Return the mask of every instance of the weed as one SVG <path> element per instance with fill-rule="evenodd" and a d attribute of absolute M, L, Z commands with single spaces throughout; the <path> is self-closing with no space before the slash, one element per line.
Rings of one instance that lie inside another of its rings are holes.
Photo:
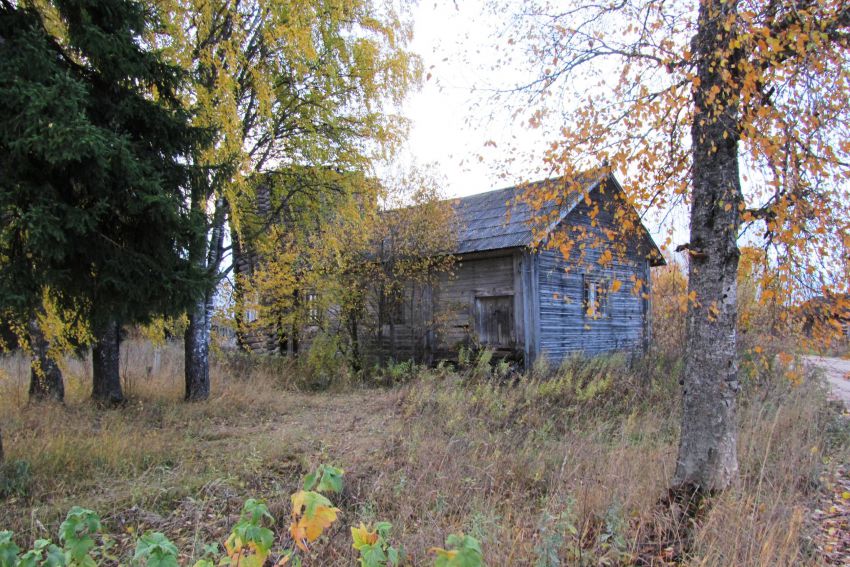
<path fill-rule="evenodd" d="M 133 402 L 122 410 L 102 412 L 90 406 L 86 367 L 77 358 L 66 361 L 67 404 L 45 410 L 26 404 L 27 362 L 13 357 L 1 358 L 0 419 L 8 460 L 28 462 L 27 497 L 11 496 L 0 504 L 0 526 L 15 530 L 20 545 L 45 561 L 52 548 L 36 541 L 56 532 L 71 505 L 108 512 L 91 554 L 99 562 L 105 553 L 123 565 L 132 562 L 139 534 L 162 533 L 181 551 L 180 561 L 219 561 L 226 550 L 209 542 L 226 542 L 247 498 L 263 501 L 275 523 L 265 517 L 256 527 L 272 530 L 276 537 L 266 562 L 277 562 L 290 549 L 289 567 L 300 560 L 311 565 L 351 565 L 362 558 L 346 534 L 353 525 L 373 534 L 383 520 L 394 526 L 383 542 L 405 554 L 404 564 L 429 565 L 441 557 L 428 549 L 461 529 L 481 543 L 481 557 L 488 565 L 610 565 L 650 556 L 660 565 L 667 545 L 652 534 L 665 534 L 671 519 L 656 507 L 673 474 L 681 411 L 681 359 L 653 354 L 639 361 L 621 357 L 573 358 L 554 369 L 547 364 L 510 380 L 469 380 L 476 359 L 463 369 L 409 367 L 402 384 L 386 389 L 336 387 L 321 394 L 298 391 L 309 384 L 304 369 L 280 358 L 219 355 L 212 364 L 213 397 L 205 404 L 183 404 L 179 345 L 167 344 L 154 370 L 133 376 Z M 683 563 L 702 566 L 814 564 L 805 519 L 821 473 L 847 457 L 850 440 L 846 420 L 828 401 L 815 376 L 792 386 L 779 365 L 745 385 L 739 405 L 740 485 L 715 499 L 712 507 L 693 527 L 693 548 Z M 287 528 L 303 519 L 309 502 L 338 510 L 335 521 L 301 551 Z M 155 367 L 152 349 L 139 345 L 125 361 L 129 369 Z M 337 462 L 347 470 L 343 492 L 319 492 L 334 484 L 333 470 L 317 468 L 318 462 Z M 317 492 L 331 504 L 306 498 L 295 518 L 290 493 Z M 147 541 L 164 562 L 169 548 L 155 538 Z M 446 544 L 446 553 L 462 549 Z"/>
<path fill-rule="evenodd" d="M 29 492 L 32 479 L 31 469 L 29 463 L 24 460 L 13 460 L 6 463 L 0 464 L 0 499 L 12 497 L 26 497 Z"/>

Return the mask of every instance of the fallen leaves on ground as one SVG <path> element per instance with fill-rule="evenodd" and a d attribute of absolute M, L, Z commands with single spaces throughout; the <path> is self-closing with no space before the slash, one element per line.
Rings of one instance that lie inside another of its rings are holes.
<path fill-rule="evenodd" d="M 827 565 L 850 565 L 850 467 L 841 464 L 832 474 L 828 474 L 821 478 L 824 489 L 820 505 L 813 513 L 813 518 L 816 528 L 816 533 L 813 539 L 814 545 Z"/>

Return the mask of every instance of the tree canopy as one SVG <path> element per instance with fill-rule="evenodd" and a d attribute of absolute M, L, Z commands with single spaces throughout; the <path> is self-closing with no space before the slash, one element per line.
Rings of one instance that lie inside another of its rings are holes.
<path fill-rule="evenodd" d="M 189 217 L 185 199 L 191 172 L 184 159 L 205 137 L 203 131 L 189 126 L 189 116 L 177 97 L 183 73 L 141 46 L 150 15 L 133 1 L 58 0 L 50 5 L 60 37 L 47 32 L 42 13 L 3 2 L 0 35 L 0 211 L 3 222 L 0 231 L 0 305 L 29 320 L 47 290 L 58 303 L 84 313 L 84 319 L 138 321 L 157 313 L 180 311 L 199 286 L 199 278 L 185 259 L 186 246 L 198 228 Z"/>
<path fill-rule="evenodd" d="M 719 73 L 717 84 L 706 85 L 699 72 L 704 40 L 696 3 L 647 0 L 577 6 L 562 11 L 545 2 L 525 3 L 506 39 L 513 49 L 527 47 L 526 59 L 537 72 L 516 89 L 526 96 L 526 123 L 532 127 L 554 122 L 559 132 L 545 153 L 545 162 L 553 172 L 571 174 L 606 160 L 615 171 L 621 171 L 628 197 L 642 212 L 690 205 L 693 165 L 692 127 L 716 119 L 723 97 L 732 96 L 737 107 L 729 125 L 738 143 L 742 195 L 721 205 L 738 210 L 742 225 L 740 236 L 752 244 L 773 249 L 764 259 L 772 261 L 781 281 L 811 293 L 820 293 L 822 287 L 847 286 L 850 150 L 846 137 L 850 118 L 846 102 L 850 12 L 842 1 L 783 2 L 759 0 L 738 1 L 727 11 L 709 15 L 713 25 L 728 36 L 728 46 L 714 50 L 711 64 Z"/>
<path fill-rule="evenodd" d="M 558 129 L 542 160 L 550 171 L 575 180 L 582 169 L 597 164 L 623 173 L 626 202 L 642 211 L 690 208 L 690 239 L 678 247 L 689 255 L 688 318 L 682 435 L 675 484 L 709 492 L 725 487 L 737 477 L 735 399 L 739 387 L 736 350 L 738 241 L 745 241 L 769 251 L 759 257 L 775 286 L 810 293 L 847 288 L 850 157 L 847 96 L 850 47 L 850 7 L 840 0 L 706 0 L 702 2 L 630 0 L 560 7 L 544 1 L 524 3 L 518 11 L 494 1 L 495 11 L 515 14 L 506 39 L 508 51 L 523 47 L 535 71 L 526 83 L 505 90 L 525 95 L 523 115 L 533 129 L 554 120 Z M 563 195 L 525 195 L 532 204 L 548 198 L 572 200 L 581 185 L 575 182 Z M 623 222 L 619 232 L 632 232 L 635 223 Z"/>
<path fill-rule="evenodd" d="M 226 223 L 236 249 L 241 239 L 254 236 L 243 228 L 243 218 L 252 212 L 256 198 L 252 181 L 259 174 L 292 168 L 335 168 L 341 171 L 368 172 L 374 160 L 391 152 L 404 130 L 404 123 L 392 110 L 419 79 L 421 64 L 406 48 L 412 33 L 404 17 L 391 6 L 366 0 L 297 1 L 287 0 L 218 1 L 214 2 L 151 0 L 165 16 L 164 28 L 149 36 L 168 58 L 192 73 L 194 80 L 184 95 L 196 111 L 196 125 L 218 129 L 217 142 L 192 156 L 196 165 L 228 164 L 195 186 L 192 201 L 194 211 L 206 218 L 210 237 L 196 242 L 191 254 L 196 264 L 220 279 L 228 269 L 220 269 L 227 252 L 223 236 Z M 204 303 L 191 311 L 187 342 L 187 394 L 188 398 L 205 397 L 193 384 L 205 384 L 209 335 L 214 289 L 209 288 Z"/>

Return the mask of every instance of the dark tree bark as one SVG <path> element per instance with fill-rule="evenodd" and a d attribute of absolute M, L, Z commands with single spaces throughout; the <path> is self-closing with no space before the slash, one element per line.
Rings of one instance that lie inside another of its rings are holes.
<path fill-rule="evenodd" d="M 735 88 L 723 74 L 729 72 L 733 79 L 740 74 L 737 66 L 739 55 L 730 48 L 738 34 L 734 26 L 727 30 L 723 25 L 736 10 L 736 3 L 719 0 L 706 0 L 700 4 L 698 33 L 694 43 L 700 84 L 694 88 L 695 113 L 692 129 L 693 159 L 693 188 L 691 208 L 689 253 L 689 292 L 695 293 L 696 303 L 690 306 L 687 318 L 687 343 L 685 359 L 682 429 L 674 483 L 676 487 L 707 493 L 725 489 L 737 478 L 737 447 L 736 395 L 739 389 L 736 343 L 737 298 L 736 289 L 739 254 L 737 238 L 740 223 L 739 204 L 743 201 L 738 166 L 738 117 L 740 103 Z M 709 95 L 716 86 L 718 91 L 713 99 Z"/>
<path fill-rule="evenodd" d="M 250 349 L 246 328 L 247 322 L 245 314 L 244 278 L 252 276 L 251 254 L 243 249 L 241 237 L 237 231 L 231 226 L 231 243 L 234 280 L 234 287 L 233 294 L 235 306 L 234 313 L 236 340 L 238 349 L 242 352 L 249 353 Z"/>
<path fill-rule="evenodd" d="M 30 402 L 53 401 L 64 402 L 64 386 L 62 373 L 57 363 L 49 354 L 49 343 L 37 322 L 34 320 L 29 323 L 30 346 L 32 350 L 31 361 L 31 377 L 29 391 Z"/>
<path fill-rule="evenodd" d="M 383 330 L 386 310 L 385 306 L 386 300 L 386 295 L 384 286 L 382 283 L 379 287 L 377 322 L 377 330 L 378 362 L 380 368 L 384 366 L 386 357 L 385 340 Z"/>
<path fill-rule="evenodd" d="M 120 325 L 114 320 L 110 320 L 95 328 L 95 342 L 92 349 L 93 382 L 92 399 L 99 403 L 114 406 L 123 404 L 125 400 L 122 390 L 120 378 Z"/>
<path fill-rule="evenodd" d="M 348 328 L 351 345 L 351 352 L 350 363 L 354 372 L 359 372 L 362 368 L 362 363 L 359 336 L 359 321 L 362 311 L 359 304 L 351 308 L 347 316 L 348 320 Z"/>

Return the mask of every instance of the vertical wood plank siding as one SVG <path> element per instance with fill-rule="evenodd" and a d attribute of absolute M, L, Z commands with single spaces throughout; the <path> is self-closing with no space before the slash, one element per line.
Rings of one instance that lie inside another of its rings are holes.
<path fill-rule="evenodd" d="M 454 274 L 442 276 L 437 288 L 433 293 L 437 316 L 442 322 L 437 339 L 439 352 L 453 351 L 461 344 L 467 343 L 472 337 L 474 332 L 475 306 L 475 297 L 515 296 L 513 251 L 507 251 L 498 256 L 489 256 L 477 257 L 473 255 L 461 257 L 454 269 Z M 517 338 L 522 336 L 518 333 L 514 333 Z M 518 316 L 514 313 L 515 322 Z"/>
<path fill-rule="evenodd" d="M 553 363 L 573 353 L 590 355 L 621 350 L 639 350 L 645 348 L 648 302 L 641 294 L 648 289 L 635 290 L 634 279 L 648 281 L 648 262 L 637 253 L 637 244 L 630 246 L 625 258 L 617 258 L 602 267 L 597 261 L 605 248 L 592 248 L 589 242 L 605 240 L 603 229 L 613 225 L 613 216 L 603 208 L 597 217 L 597 226 L 592 226 L 588 212 L 589 207 L 581 203 L 563 221 L 567 227 L 583 226 L 588 232 L 584 257 L 579 260 L 578 244 L 567 261 L 558 250 L 543 250 L 538 253 L 538 272 L 537 279 L 539 307 L 539 335 L 540 351 Z M 608 293 L 606 315 L 600 318 L 587 317 L 584 307 L 584 283 L 586 274 L 609 282 L 618 280 L 623 284 L 618 291 Z"/>
<path fill-rule="evenodd" d="M 588 192 L 589 201 L 580 198 L 545 209 L 540 217 L 556 212 L 561 220 L 556 228 L 575 235 L 572 257 L 565 259 L 559 250 L 546 249 L 545 242 L 537 246 L 532 228 L 536 213 L 527 203 L 513 201 L 517 187 L 460 198 L 455 205 L 461 227 L 457 254 L 458 262 L 452 274 L 442 275 L 433 290 L 411 290 L 405 320 L 393 326 L 397 354 L 434 353 L 434 359 L 455 358 L 459 346 L 489 337 L 501 353 L 522 354 L 527 365 L 543 354 L 554 363 L 576 352 L 591 355 L 614 351 L 634 351 L 647 349 L 650 338 L 649 302 L 650 266 L 664 264 L 661 255 L 645 228 L 637 225 L 633 235 L 611 247 L 613 259 L 602 266 L 598 261 L 613 238 L 623 238 L 616 229 L 624 206 L 621 187 L 614 177 L 587 176 L 582 183 Z M 592 284 L 592 293 L 605 299 L 605 314 L 600 317 L 587 316 L 584 303 L 586 281 Z M 422 322 L 434 313 L 438 331 L 424 333 Z M 615 280 L 621 284 L 616 292 L 610 286 Z M 504 329 L 507 321 L 513 321 L 513 330 Z M 417 301 L 416 292 L 428 300 Z"/>

